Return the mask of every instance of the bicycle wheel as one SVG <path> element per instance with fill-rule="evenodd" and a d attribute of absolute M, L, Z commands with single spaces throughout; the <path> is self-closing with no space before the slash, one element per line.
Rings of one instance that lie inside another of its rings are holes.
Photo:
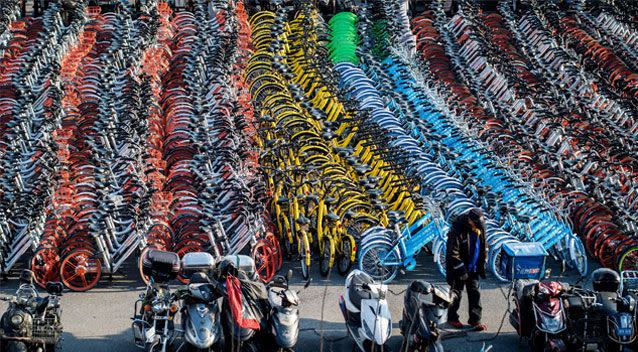
<path fill-rule="evenodd" d="M 46 283 L 59 280 L 60 270 L 59 272 L 60 262 L 60 258 L 54 249 L 47 248 L 39 249 L 31 260 L 31 269 L 34 273 L 36 283 L 43 288 L 45 289 Z"/>
<path fill-rule="evenodd" d="M 279 271 L 281 269 L 282 265 L 282 260 L 281 249 L 279 241 L 275 235 L 271 233 L 266 234 L 266 239 L 270 244 L 270 246 L 273 251 L 273 257 L 275 260 L 275 271 Z"/>
<path fill-rule="evenodd" d="M 345 238 L 341 240 L 341 248 L 339 256 L 337 258 L 337 268 L 340 275 L 345 276 L 350 270 L 352 266 L 352 259 L 353 246 L 349 238 Z"/>
<path fill-rule="evenodd" d="M 89 252 L 84 250 L 78 250 L 67 256 L 63 261 L 60 267 L 60 275 L 64 284 L 70 289 L 77 292 L 84 292 L 94 287 L 99 281 L 101 274 L 101 262 L 96 256 Z"/>
<path fill-rule="evenodd" d="M 440 274 L 446 279 L 446 241 L 441 240 L 440 242 L 435 245 L 433 250 L 435 263 Z"/>
<path fill-rule="evenodd" d="M 137 264 L 138 264 L 138 272 L 141 278 L 145 285 L 149 285 L 150 279 L 146 274 L 145 276 L 143 268 L 143 263 L 144 257 L 150 249 L 149 247 L 145 247 L 140 253 Z"/>
<path fill-rule="evenodd" d="M 492 272 L 495 277 L 500 281 L 504 282 L 508 282 L 505 276 L 505 272 L 502 269 L 502 265 L 501 265 L 503 258 L 502 243 L 495 248 L 489 260 L 489 265 Z"/>
<path fill-rule="evenodd" d="M 588 261 L 587 254 L 582 241 L 578 237 L 574 236 L 570 238 L 569 245 L 569 262 L 570 266 L 577 270 L 581 276 L 587 275 L 588 269 Z"/>
<path fill-rule="evenodd" d="M 329 274 L 332 266 L 332 262 L 334 257 L 334 245 L 330 238 L 324 237 L 322 241 L 323 242 L 321 247 L 320 254 L 320 263 L 319 261 L 320 271 L 321 275 L 325 277 Z"/>
<path fill-rule="evenodd" d="M 265 282 L 269 282 L 272 278 L 274 274 L 275 270 L 275 264 L 272 257 L 273 253 L 270 247 L 268 242 L 263 240 L 257 242 L 252 251 L 252 256 L 255 263 L 256 271 L 260 279 Z"/>
<path fill-rule="evenodd" d="M 620 257 L 618 269 L 619 271 L 632 270 L 638 270 L 638 247 L 633 247 L 629 249 Z"/>
<path fill-rule="evenodd" d="M 281 236 L 281 242 L 283 242 L 283 246 L 279 246 L 283 248 L 283 254 L 286 259 L 289 260 L 292 258 L 293 251 L 292 247 L 292 243 L 290 241 L 287 236 Z"/>
<path fill-rule="evenodd" d="M 309 278 L 309 270 L 311 259 L 311 253 L 308 239 L 306 234 L 302 234 L 301 238 L 299 240 L 299 244 L 300 248 L 299 248 L 301 268 L 302 276 L 305 281 Z"/>
<path fill-rule="evenodd" d="M 363 249 L 359 257 L 359 261 L 358 265 L 360 270 L 366 273 L 375 280 L 387 283 L 394 279 L 399 271 L 400 255 L 388 242 L 380 242 L 370 244 Z"/>

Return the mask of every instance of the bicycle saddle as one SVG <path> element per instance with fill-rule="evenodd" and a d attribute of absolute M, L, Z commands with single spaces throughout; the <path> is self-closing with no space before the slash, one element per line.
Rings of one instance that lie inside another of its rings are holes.
<path fill-rule="evenodd" d="M 307 225 L 311 223 L 310 219 L 302 215 L 296 219 L 296 222 L 301 225 Z"/>
<path fill-rule="evenodd" d="M 364 164 L 360 164 L 360 165 L 355 166 L 355 170 L 359 175 L 363 175 L 370 170 L 369 166 L 368 166 Z"/>
<path fill-rule="evenodd" d="M 397 222 L 403 219 L 404 217 L 404 212 L 402 211 L 398 211 L 390 210 L 392 211 L 388 211 L 387 216 L 388 214 L 388 218 Z"/>

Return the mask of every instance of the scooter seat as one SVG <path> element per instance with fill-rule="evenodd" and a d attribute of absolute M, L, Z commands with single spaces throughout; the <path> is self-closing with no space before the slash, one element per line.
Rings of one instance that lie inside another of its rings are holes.
<path fill-rule="evenodd" d="M 211 283 L 211 282 L 208 276 L 205 274 L 201 272 L 195 272 L 197 273 L 193 273 L 190 279 L 190 283 L 193 284 L 200 284 Z"/>
<path fill-rule="evenodd" d="M 610 312 L 617 312 L 617 302 L 614 300 L 618 298 L 618 294 L 615 292 L 598 292 L 596 295 L 596 301 L 602 305 L 599 309 Z"/>
<path fill-rule="evenodd" d="M 361 287 L 365 284 L 373 284 L 374 282 L 369 276 L 363 273 L 359 273 L 353 275 L 349 284 L 348 291 L 348 298 L 351 304 L 359 311 L 361 307 L 361 301 L 364 299 L 372 299 L 372 292 L 368 289 Z"/>

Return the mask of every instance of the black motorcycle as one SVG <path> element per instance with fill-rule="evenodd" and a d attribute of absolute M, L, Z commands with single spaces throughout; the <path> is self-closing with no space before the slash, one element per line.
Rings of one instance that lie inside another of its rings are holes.
<path fill-rule="evenodd" d="M 0 351 L 13 352 L 54 352 L 60 340 L 62 332 L 61 316 L 62 310 L 60 306 L 59 298 L 62 294 L 63 284 L 51 282 L 46 284 L 47 297 L 40 297 L 34 283 L 34 273 L 29 270 L 25 270 L 20 274 L 19 286 L 14 296 L 1 296 L 0 300 L 9 302 L 9 306 L 0 320 Z"/>
<path fill-rule="evenodd" d="M 422 351 L 443 352 L 438 325 L 443 323 L 447 317 L 447 309 L 452 302 L 454 295 L 447 286 L 443 286 L 433 285 L 422 280 L 415 280 L 410 285 L 404 297 L 404 305 L 401 323 L 400 324 L 400 331 L 404 338 L 401 351 Z"/>
<path fill-rule="evenodd" d="M 150 277 L 145 293 L 140 294 L 140 298 L 135 302 L 132 327 L 135 345 L 147 352 L 166 352 L 170 350 L 175 338 L 175 325 L 173 319 L 178 310 L 178 306 L 174 302 L 175 300 L 168 283 L 176 278 L 180 268 L 180 260 L 176 253 L 154 250 L 150 250 L 142 258 L 144 275 Z"/>
<path fill-rule="evenodd" d="M 636 300 L 630 295 L 622 295 L 619 290 L 620 282 L 620 276 L 613 270 L 602 268 L 592 272 L 593 290 L 575 289 L 563 298 L 568 317 L 569 337 L 569 350 L 580 351 L 600 351 L 613 352 L 627 350 L 636 340 L 636 324 L 635 320 L 636 308 Z"/>

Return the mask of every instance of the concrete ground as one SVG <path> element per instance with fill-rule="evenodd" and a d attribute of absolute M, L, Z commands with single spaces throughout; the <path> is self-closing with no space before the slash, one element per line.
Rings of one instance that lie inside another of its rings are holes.
<path fill-rule="evenodd" d="M 64 333 L 61 351 L 121 352 L 138 350 L 133 343 L 130 327 L 134 301 L 144 289 L 132 260 L 130 265 L 120 270 L 110 283 L 104 278 L 98 287 L 88 292 L 80 293 L 68 292 L 62 297 Z M 335 272 L 330 279 L 321 279 L 318 270 L 312 273 L 313 280 L 311 286 L 300 294 L 301 331 L 297 351 L 306 352 L 353 351 L 353 343 L 349 340 L 338 304 L 339 297 L 343 290 L 344 279 Z M 520 343 L 516 333 L 506 318 L 498 335 L 496 335 L 508 306 L 507 294 L 509 286 L 489 278 L 482 281 L 483 321 L 489 326 L 486 332 L 460 332 L 451 333 L 445 332 L 443 344 L 447 351 L 479 352 L 485 342 L 493 347 L 492 351 L 528 351 L 527 345 L 524 341 Z M 402 338 L 398 326 L 403 306 L 403 289 L 414 279 L 424 279 L 434 283 L 442 281 L 432 262 L 431 256 L 422 255 L 417 270 L 397 277 L 389 288 L 398 295 L 390 293 L 388 299 L 392 312 L 394 331 L 389 344 L 393 351 L 399 350 Z M 553 268 L 552 278 L 572 283 L 578 281 L 574 273 L 560 276 L 560 268 Z M 294 270 L 293 284 L 300 289 L 304 285 L 295 262 L 284 265 Z M 12 294 L 15 289 L 15 278 L 0 284 L 0 294 Z M 467 296 L 463 296 L 460 312 L 462 321 L 467 319 Z M 4 301 L 0 306 L 2 312 L 5 308 Z"/>

